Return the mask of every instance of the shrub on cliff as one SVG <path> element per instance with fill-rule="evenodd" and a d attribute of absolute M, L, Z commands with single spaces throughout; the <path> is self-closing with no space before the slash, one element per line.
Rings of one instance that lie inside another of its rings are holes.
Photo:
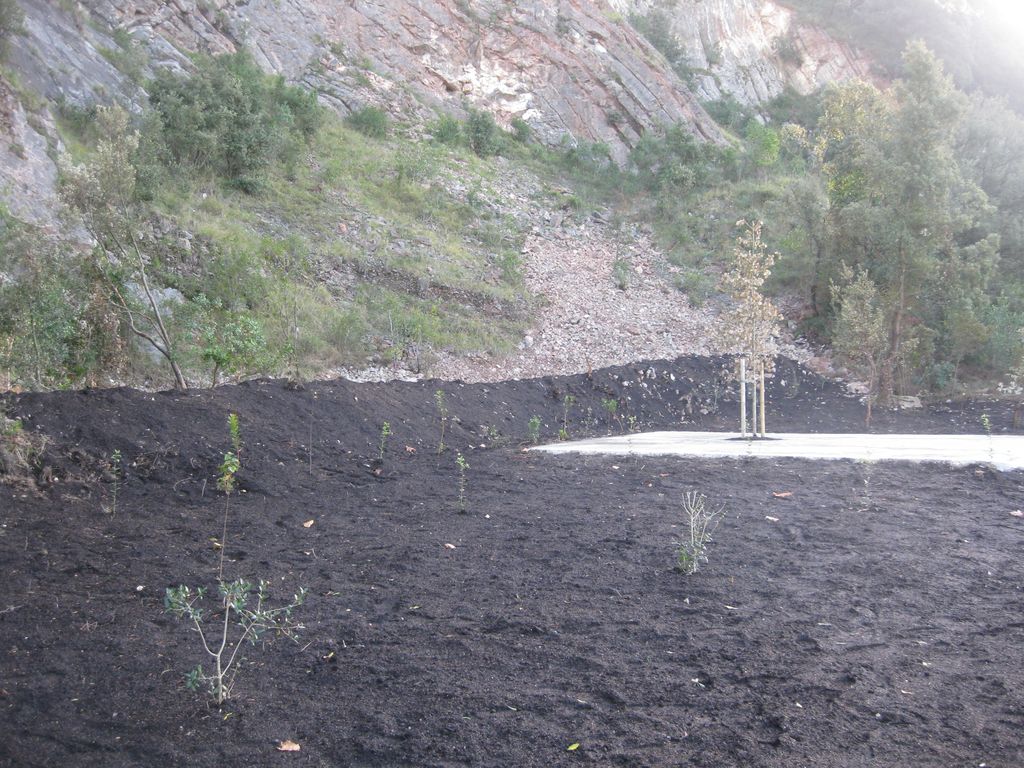
<path fill-rule="evenodd" d="M 308 141 L 315 135 L 322 121 L 321 110 L 313 93 L 285 83 L 282 78 L 266 76 L 244 50 L 233 54 L 200 59 L 198 69 L 191 77 L 162 72 L 150 86 L 150 101 L 159 117 L 158 128 L 171 160 L 178 164 L 222 177 L 231 185 L 248 192 L 258 190 L 263 172 L 269 163 L 295 153 L 297 143 Z"/>
<path fill-rule="evenodd" d="M 368 137 L 380 139 L 386 138 L 389 131 L 389 122 L 387 114 L 379 108 L 371 106 L 366 106 L 351 113 L 346 119 L 347 125 Z"/>
<path fill-rule="evenodd" d="M 471 110 L 465 126 L 465 134 L 469 145 L 473 152 L 481 157 L 487 157 L 498 153 L 501 147 L 503 136 L 501 130 L 490 113 L 485 111 Z"/>

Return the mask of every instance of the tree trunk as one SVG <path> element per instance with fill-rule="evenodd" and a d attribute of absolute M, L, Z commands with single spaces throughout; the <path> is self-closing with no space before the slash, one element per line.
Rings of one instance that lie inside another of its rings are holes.
<path fill-rule="evenodd" d="M 763 439 L 766 435 L 766 390 L 765 365 L 763 360 L 760 365 L 760 435 Z"/>
<path fill-rule="evenodd" d="M 176 361 L 172 357 L 167 357 L 175 379 L 175 385 L 178 390 L 183 391 L 187 391 L 188 387 L 187 383 Z"/>

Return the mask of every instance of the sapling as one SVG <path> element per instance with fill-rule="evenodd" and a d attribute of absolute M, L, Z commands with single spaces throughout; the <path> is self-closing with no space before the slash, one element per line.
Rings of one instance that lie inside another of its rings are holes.
<path fill-rule="evenodd" d="M 564 440 L 568 439 L 568 418 L 570 410 L 575 401 L 575 396 L 568 394 L 563 397 L 563 415 L 562 426 L 559 433 L 560 439 Z"/>
<path fill-rule="evenodd" d="M 618 414 L 618 400 L 614 398 L 602 398 L 602 406 L 608 414 L 610 419 L 613 419 L 620 424 L 620 432 L 621 430 L 621 420 Z"/>
<path fill-rule="evenodd" d="M 208 675 L 200 664 L 185 676 L 187 687 L 193 691 L 207 690 L 220 705 L 229 697 L 237 670 L 240 649 L 246 641 L 253 645 L 267 633 L 295 639 L 295 631 L 302 627 L 292 620 L 292 611 L 304 602 L 308 590 L 302 586 L 287 605 L 271 609 L 266 604 L 269 582 L 260 579 L 255 585 L 243 579 L 228 582 L 223 579 L 224 554 L 226 549 L 227 526 L 231 493 L 236 489 L 242 447 L 238 417 L 230 413 L 228 420 L 232 450 L 226 453 L 220 466 L 217 486 L 225 495 L 223 529 L 220 543 L 220 562 L 218 576 L 219 607 L 223 616 L 205 613 L 200 604 L 207 594 L 206 588 L 200 587 L 195 590 L 185 585 L 166 589 L 164 604 L 167 612 L 190 621 L 193 629 L 199 635 L 203 649 L 214 661 L 214 669 Z M 208 631 L 204 625 L 207 618 L 215 618 L 215 625 Z M 233 640 L 231 628 L 236 623 L 241 632 Z M 255 606 L 250 602 L 255 593 Z"/>
<path fill-rule="evenodd" d="M 381 428 L 379 443 L 379 453 L 378 457 L 381 463 L 383 463 L 385 454 L 387 438 L 392 434 L 390 423 L 388 421 L 384 421 Z"/>
<path fill-rule="evenodd" d="M 467 478 L 466 474 L 469 467 L 468 461 L 464 457 L 461 452 L 457 452 L 456 458 L 456 462 L 459 471 L 458 484 L 458 498 L 459 510 L 464 513 L 466 510 L 466 498 Z"/>
<path fill-rule="evenodd" d="M 863 505 L 858 511 L 863 512 L 870 511 L 875 507 L 875 503 L 873 493 L 873 478 L 875 466 L 875 462 L 869 454 L 867 457 L 858 461 L 862 483 L 862 493 L 861 491 Z"/>
<path fill-rule="evenodd" d="M 688 575 L 696 573 L 702 563 L 708 562 L 707 550 L 713 534 L 724 515 L 724 505 L 715 508 L 709 507 L 707 496 L 696 491 L 688 491 L 684 497 L 683 504 L 685 519 L 686 533 L 677 543 L 677 570 Z"/>
<path fill-rule="evenodd" d="M 229 413 L 228 418 L 229 433 L 232 446 L 235 455 L 240 461 L 241 455 L 241 444 L 239 418 L 236 413 Z"/>
<path fill-rule="evenodd" d="M 220 466 L 217 486 L 225 495 L 222 536 L 220 542 L 220 553 L 218 578 L 223 579 L 223 572 L 230 501 L 230 497 L 236 486 L 236 475 L 240 469 L 240 461 L 241 445 L 239 421 L 236 414 L 232 413 L 228 416 L 229 431 L 233 450 L 226 453 Z"/>
<path fill-rule="evenodd" d="M 307 592 L 306 588 L 300 588 L 287 605 L 272 609 L 266 606 L 266 601 L 269 582 L 261 580 L 255 585 L 242 579 L 229 582 L 219 581 L 218 589 L 223 617 L 218 617 L 208 633 L 204 625 L 207 618 L 215 618 L 214 614 L 207 614 L 200 605 L 208 591 L 204 588 L 193 589 L 184 585 L 166 589 L 164 605 L 167 612 L 190 621 L 193 629 L 199 636 L 204 650 L 214 661 L 214 669 L 208 675 L 199 664 L 185 676 L 186 686 L 196 692 L 206 689 L 219 705 L 229 697 L 232 689 L 240 650 L 247 641 L 253 646 L 266 634 L 274 634 L 296 640 L 295 632 L 303 627 L 292 620 L 292 611 L 304 602 Z M 233 619 L 241 631 L 236 638 L 231 639 Z M 255 591 L 255 606 L 250 606 L 250 600 Z"/>
<path fill-rule="evenodd" d="M 118 494 L 121 482 L 120 478 L 121 470 L 122 455 L 120 449 L 115 449 L 111 454 L 109 464 L 113 479 L 111 489 L 111 498 L 109 506 L 104 509 L 112 516 L 115 516 L 117 511 L 117 504 Z"/>
<path fill-rule="evenodd" d="M 437 453 L 441 454 L 445 448 L 444 438 L 448 421 L 448 410 L 445 397 L 443 390 L 439 389 L 434 392 L 434 397 L 440 421 L 440 438 Z"/>
<path fill-rule="evenodd" d="M 981 424 L 986 433 L 988 440 L 988 446 L 989 462 L 993 463 L 992 425 L 991 420 L 988 414 L 983 412 L 980 417 Z"/>
<path fill-rule="evenodd" d="M 540 439 L 541 418 L 535 414 L 528 422 L 528 434 L 530 441 L 534 444 L 539 443 Z"/>

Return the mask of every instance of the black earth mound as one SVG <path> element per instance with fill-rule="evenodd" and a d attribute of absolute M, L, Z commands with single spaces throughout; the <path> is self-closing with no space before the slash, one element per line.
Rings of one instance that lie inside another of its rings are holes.
<path fill-rule="evenodd" d="M 1024 564 L 1023 473 L 896 463 L 555 457 L 523 452 L 534 415 L 544 440 L 640 429 L 734 429 L 735 393 L 721 374 L 724 360 L 685 358 L 598 371 L 590 375 L 479 385 L 433 382 L 380 384 L 255 382 L 184 394 L 117 390 L 11 396 L 6 404 L 30 434 L 48 438 L 28 477 L 10 477 L 0 488 L 0 766 L 652 766 L 1024 766 Z M 247 649 L 230 701 L 220 708 L 184 689 L 183 673 L 204 660 L 195 633 L 162 609 L 167 586 L 216 584 L 224 498 L 216 489 L 217 467 L 229 447 L 227 413 L 239 414 L 242 436 L 240 491 L 230 503 L 225 576 L 269 579 L 281 599 L 307 586 L 299 643 L 278 638 Z M 791 432 L 863 431 L 863 406 L 829 382 L 783 363 L 770 391 L 769 428 Z M 876 416 L 873 432 L 982 432 L 982 412 L 998 433 L 1010 429 L 1008 405 L 973 401 Z M 694 488 L 727 508 L 706 565 L 692 577 L 674 571 L 674 542 L 682 533 L 681 497 Z M 465 513 L 459 511 L 457 452 L 467 460 Z M 117 449 L 123 458 L 116 512 L 109 456 Z M 439 388 L 448 416 L 440 454 Z M 393 431 L 379 462 L 382 422 Z M 300 744 L 300 753 L 277 752 L 283 739 Z"/>

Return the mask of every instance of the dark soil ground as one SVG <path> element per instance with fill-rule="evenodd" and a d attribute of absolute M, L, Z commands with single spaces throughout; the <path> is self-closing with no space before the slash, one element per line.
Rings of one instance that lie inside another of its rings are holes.
<path fill-rule="evenodd" d="M 18 396 L 6 404 L 31 433 L 50 438 L 30 478 L 10 478 L 0 489 L 0 766 L 562 766 L 1023 766 L 1024 762 L 1024 519 L 1009 514 L 1024 507 L 1024 473 L 892 463 L 555 457 L 521 452 L 531 415 L 541 416 L 543 437 L 556 437 L 566 394 L 573 394 L 567 429 L 575 437 L 637 427 L 731 429 L 734 404 L 713 360 L 685 359 L 596 372 L 588 376 L 486 385 L 318 382 L 298 391 L 272 380 L 185 394 L 117 390 Z M 231 501 L 225 576 L 270 579 L 282 600 L 308 586 L 299 643 L 281 639 L 249 649 L 230 700 L 221 708 L 185 689 L 182 675 L 203 660 L 197 635 L 162 609 L 167 586 L 215 585 L 224 498 L 215 488 L 217 468 L 228 445 L 227 413 L 239 413 L 244 443 L 239 493 Z M 784 365 L 771 393 L 772 426 L 781 431 L 862 431 L 862 406 L 830 383 Z M 672 571 L 684 492 L 698 489 L 727 509 L 705 568 L 691 577 Z M 981 413 L 988 413 L 995 431 L 1007 431 L 1011 412 L 1000 403 L 946 403 L 920 411 L 878 415 L 875 431 L 981 432 Z M 125 476 L 114 514 L 107 457 L 120 449 Z M 467 458 L 467 510 L 458 511 L 456 450 Z M 435 391 L 441 387 L 450 418 L 442 454 Z M 382 467 L 374 461 L 384 420 L 393 427 Z M 278 753 L 281 740 L 298 742 L 300 753 Z"/>

